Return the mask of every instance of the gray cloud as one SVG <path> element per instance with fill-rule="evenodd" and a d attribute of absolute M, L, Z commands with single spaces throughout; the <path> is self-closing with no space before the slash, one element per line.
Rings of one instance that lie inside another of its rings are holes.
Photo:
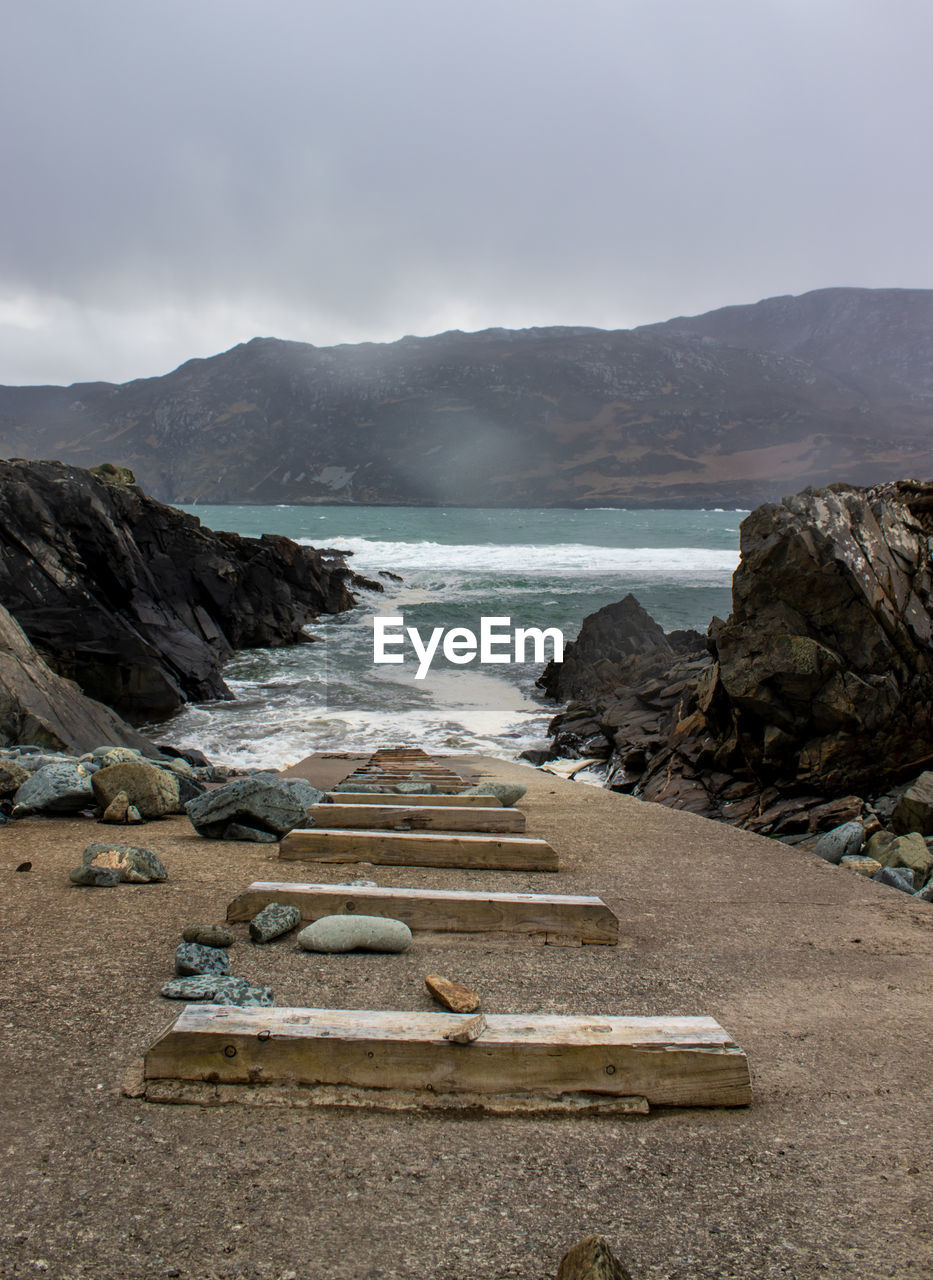
<path fill-rule="evenodd" d="M 926 65 L 933 20 L 927 0 L 757 0 L 499 0 L 457 5 L 441 0 L 345 0 L 340 5 L 309 0 L 81 1 L 35 0 L 7 17 L 7 60 L 0 96 L 6 126 L 0 144 L 5 193 L 0 214 L 0 382 L 122 379 L 162 372 L 189 356 L 208 354 L 261 333 L 327 344 L 463 328 L 559 323 L 627 326 L 774 294 L 839 284 L 933 287 L 928 245 L 933 181 L 927 162 L 933 90 Z"/>

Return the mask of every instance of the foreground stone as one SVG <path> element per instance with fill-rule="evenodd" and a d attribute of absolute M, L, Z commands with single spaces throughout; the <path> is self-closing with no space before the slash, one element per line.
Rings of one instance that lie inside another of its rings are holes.
<path fill-rule="evenodd" d="M 425 976 L 425 985 L 433 997 L 444 1007 L 453 1012 L 466 1014 L 475 1012 L 479 1008 L 480 998 L 476 992 L 466 987 L 435 974 Z"/>
<path fill-rule="evenodd" d="M 271 1007 L 274 1003 L 273 994 L 270 988 L 253 986 L 243 979 L 231 976 L 211 975 L 193 975 L 171 981 L 162 987 L 161 994 L 167 998 L 226 1005 Z"/>
<path fill-rule="evenodd" d="M 152 850 L 131 846 L 103 843 L 93 843 L 86 848 L 82 856 L 82 866 L 88 867 L 112 869 L 117 872 L 121 881 L 128 883 L 164 882 L 168 878 L 165 866 Z"/>
<path fill-rule="evenodd" d="M 155 765 L 137 761 L 127 761 L 106 766 L 95 773 L 92 780 L 93 791 L 98 804 L 105 812 L 121 793 L 126 796 L 128 805 L 134 807 L 144 819 L 156 819 L 178 812 L 180 795 L 178 778 L 172 773 Z"/>
<path fill-rule="evenodd" d="M 301 921 L 301 911 L 297 906 L 271 902 L 249 922 L 249 933 L 252 941 L 260 944 L 269 942 L 297 927 Z"/>
<path fill-rule="evenodd" d="M 182 943 L 176 949 L 174 959 L 175 974 L 182 977 L 193 975 L 214 974 L 227 975 L 229 971 L 229 959 L 225 950 L 219 948 L 205 946 L 195 943 Z"/>
<path fill-rule="evenodd" d="M 557 1280 L 632 1280 L 630 1273 L 625 1267 L 613 1254 L 607 1241 L 600 1235 L 591 1235 L 578 1242 L 564 1256 L 558 1268 Z"/>
<path fill-rule="evenodd" d="M 843 858 L 857 854 L 860 850 L 864 839 L 864 828 L 860 822 L 853 821 L 832 829 L 817 840 L 812 847 L 812 851 L 828 862 L 838 865 Z"/>
<path fill-rule="evenodd" d="M 186 803 L 185 810 L 196 831 L 207 838 L 224 839 L 230 826 L 261 832 L 278 839 L 297 827 L 309 825 L 310 821 L 303 802 L 285 780 L 253 777 L 235 780 Z"/>
<path fill-rule="evenodd" d="M 15 796 L 16 809 L 20 812 L 75 813 L 93 804 L 92 775 L 84 765 L 76 763 L 57 763 L 44 766 L 27 778 L 17 790 Z"/>
<path fill-rule="evenodd" d="M 408 949 L 412 940 L 411 930 L 401 921 L 388 918 L 361 915 L 357 916 L 344 916 L 333 915 L 321 917 L 300 932 L 297 939 L 300 947 L 305 951 L 336 953 L 342 953 L 358 950 L 391 953 L 399 953 Z"/>

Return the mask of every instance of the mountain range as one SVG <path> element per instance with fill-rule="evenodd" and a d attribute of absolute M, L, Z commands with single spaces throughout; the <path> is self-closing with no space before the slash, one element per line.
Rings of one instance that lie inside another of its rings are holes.
<path fill-rule="evenodd" d="M 209 358 L 191 360 L 165 375 L 118 384 L 95 382 L 62 387 L 0 387 L 0 457 L 57 459 L 88 467 L 105 461 L 133 468 L 140 483 L 162 501 L 177 503 L 362 503 L 410 505 L 663 507 L 752 506 L 811 485 L 933 476 L 933 290 L 830 288 L 625 330 L 566 327 L 498 329 L 325 348 L 261 337 Z"/>

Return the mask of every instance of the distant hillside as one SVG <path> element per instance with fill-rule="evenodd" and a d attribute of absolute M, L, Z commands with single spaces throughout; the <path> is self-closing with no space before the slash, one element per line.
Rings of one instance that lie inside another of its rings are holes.
<path fill-rule="evenodd" d="M 82 466 L 108 461 L 132 467 L 143 485 L 162 500 L 180 503 L 358 503 L 541 506 L 742 506 L 839 479 L 863 485 L 899 476 L 933 476 L 933 291 L 829 289 L 623 331 L 552 327 L 517 331 L 493 330 L 330 348 L 259 338 L 209 359 L 191 361 L 165 376 L 122 384 L 90 383 L 68 387 L 0 388 L 0 457 L 59 458 Z"/>

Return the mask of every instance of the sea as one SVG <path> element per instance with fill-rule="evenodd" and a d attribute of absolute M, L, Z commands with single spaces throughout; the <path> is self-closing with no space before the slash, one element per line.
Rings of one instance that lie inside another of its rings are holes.
<path fill-rule="evenodd" d="M 431 752 L 476 752 L 510 760 L 543 737 L 556 708 L 534 685 L 544 666 L 528 643 L 523 661 L 516 661 L 512 640 L 499 640 L 495 654 L 513 659 L 492 664 L 450 661 L 442 655 L 443 636 L 452 628 L 465 628 L 479 637 L 483 617 L 499 619 L 495 631 L 509 638 L 516 628 L 558 628 L 567 643 L 577 636 L 583 617 L 631 592 L 665 630 L 689 628 L 705 631 L 712 617 L 730 613 L 732 575 L 739 560 L 739 523 L 747 512 L 726 510 L 488 509 L 333 506 L 203 506 L 185 507 L 207 527 L 247 535 L 282 534 L 308 546 L 343 549 L 353 570 L 384 585 L 383 592 L 363 591 L 351 612 L 321 617 L 306 627 L 313 642 L 287 648 L 241 651 L 223 671 L 234 700 L 188 705 L 169 721 L 145 727 L 155 739 L 202 750 L 210 759 L 240 767 L 283 768 L 314 752 L 368 752 L 390 744 L 419 745 Z M 375 618 L 380 614 L 403 621 L 378 625 L 402 640 L 383 649 L 403 662 L 374 663 Z M 423 643 L 443 627 L 437 654 L 423 678 L 407 628 L 415 628 Z M 470 646 L 463 644 L 450 655 L 464 657 Z"/>

